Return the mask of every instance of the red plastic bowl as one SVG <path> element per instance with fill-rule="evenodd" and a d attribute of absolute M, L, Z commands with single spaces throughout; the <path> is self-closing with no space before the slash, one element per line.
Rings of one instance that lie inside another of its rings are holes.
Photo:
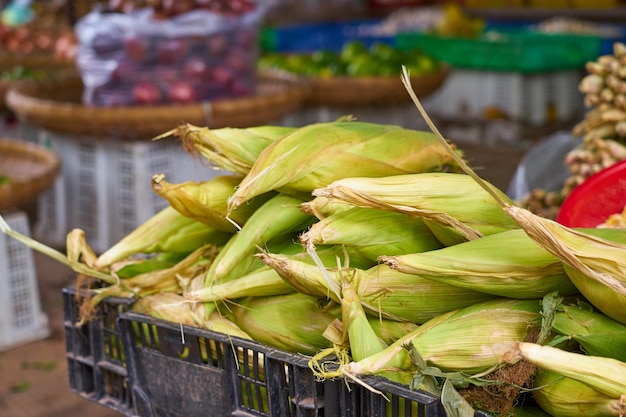
<path fill-rule="evenodd" d="M 586 227 L 593 228 L 606 221 L 610 215 L 622 212 L 626 204 L 626 160 L 623 160 L 591 176 L 573 190 L 564 201 L 557 216 L 556 221 L 568 227 Z"/>

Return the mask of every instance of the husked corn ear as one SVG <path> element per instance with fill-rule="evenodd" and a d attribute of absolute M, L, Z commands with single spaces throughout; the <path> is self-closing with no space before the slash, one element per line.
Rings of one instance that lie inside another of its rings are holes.
<path fill-rule="evenodd" d="M 555 372 L 540 369 L 535 376 L 535 385 L 536 389 L 532 391 L 532 396 L 539 405 L 553 417 L 613 417 L 626 414 L 626 395 L 615 398 L 607 396 L 576 380 L 565 377 Z"/>
<path fill-rule="evenodd" d="M 262 126 L 246 128 L 227 128 L 213 129 L 186 124 L 181 126 L 160 136 L 163 137 L 173 135 L 181 139 L 184 147 L 190 154 L 203 156 L 210 164 L 224 170 L 245 175 L 259 155 L 267 146 L 275 140 L 294 130 L 296 128 L 284 126 Z"/>
<path fill-rule="evenodd" d="M 221 175 L 206 181 L 198 182 L 191 181 L 175 184 L 168 183 L 162 175 L 155 175 L 152 179 L 152 189 L 169 203 L 172 207 L 183 215 L 217 229 L 232 233 L 237 231 L 236 226 L 227 219 L 227 210 L 228 200 L 243 177 L 236 175 Z M 257 198 L 240 208 L 229 213 L 229 218 L 239 225 L 243 225 L 255 211 L 271 198 L 276 193 L 268 193 Z"/>
<path fill-rule="evenodd" d="M 227 245 L 219 254 L 207 274 L 205 286 L 234 276 L 232 272 L 238 264 L 248 259 L 254 260 L 253 255 L 258 251 L 257 247 L 263 247 L 271 240 L 277 237 L 299 233 L 315 221 L 314 217 L 302 213 L 299 208 L 303 200 L 283 194 L 276 194 L 255 211 L 246 223 L 231 239 Z"/>
<path fill-rule="evenodd" d="M 267 297 L 250 297 L 228 307 L 232 310 L 233 321 L 256 341 L 289 352 L 313 355 L 326 348 L 330 347 L 330 343 L 323 335 L 326 328 L 331 322 L 340 316 L 340 312 L 338 308 L 332 313 L 324 309 L 319 303 L 318 298 L 295 292 L 291 294 Z"/>
<path fill-rule="evenodd" d="M 394 212 L 354 207 L 346 211 L 331 215 L 315 223 L 304 233 L 299 237 L 305 247 L 312 247 L 325 244 L 344 244 L 361 253 L 366 257 L 375 262 L 379 256 L 423 252 L 435 249 L 442 248 L 441 244 L 421 219 Z"/>
<path fill-rule="evenodd" d="M 137 254 L 148 254 L 160 252 L 190 252 L 207 243 L 213 243 L 217 246 L 223 244 L 228 235 L 204 225 L 200 226 L 198 222 L 181 214 L 173 208 L 168 206 L 158 212 L 110 247 L 95 260 L 95 268 L 103 269 Z"/>
<path fill-rule="evenodd" d="M 602 356 L 617 359 L 626 363 L 626 325 L 610 318 L 604 314 L 578 305 L 559 305 L 554 315 L 552 326 L 554 332 L 568 337 L 580 344 L 586 354 L 594 356 Z"/>
<path fill-rule="evenodd" d="M 314 190 L 313 194 L 360 207 L 392 211 L 418 217 L 447 228 L 458 237 L 451 242 L 445 242 L 439 235 L 435 234 L 444 244 L 454 244 L 464 240 L 471 240 L 519 227 L 490 195 L 469 176 L 464 174 L 431 172 L 391 176 L 379 178 L 346 178 L 330 183 L 324 188 Z M 507 201 L 511 201 L 505 194 L 493 186 L 493 191 Z"/>
<path fill-rule="evenodd" d="M 570 295 L 578 292 L 565 272 L 562 262 L 535 242 L 521 229 L 513 229 L 455 245 L 427 252 L 393 256 L 381 256 L 380 261 L 399 271 L 456 286 L 499 296 L 522 299 L 531 299 L 540 298 L 553 291 L 558 291 L 562 295 Z"/>
<path fill-rule="evenodd" d="M 351 176 L 367 176 L 376 177 L 428 171 L 439 171 L 456 164 L 451 164 L 452 159 L 433 134 L 427 132 L 405 129 L 397 126 L 351 121 L 338 121 L 326 123 L 316 123 L 299 128 L 270 144 L 260 155 L 230 200 L 230 208 L 234 209 L 255 196 L 273 190 L 310 193 L 313 189 L 322 187 L 340 178 Z"/>

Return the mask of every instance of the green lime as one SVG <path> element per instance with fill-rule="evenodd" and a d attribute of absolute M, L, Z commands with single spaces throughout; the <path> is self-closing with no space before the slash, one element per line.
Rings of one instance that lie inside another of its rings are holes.
<path fill-rule="evenodd" d="M 352 41 L 345 43 L 340 52 L 340 58 L 345 62 L 351 62 L 355 58 L 359 56 L 365 55 L 369 54 L 368 53 L 367 49 L 363 43 L 359 41 Z"/>

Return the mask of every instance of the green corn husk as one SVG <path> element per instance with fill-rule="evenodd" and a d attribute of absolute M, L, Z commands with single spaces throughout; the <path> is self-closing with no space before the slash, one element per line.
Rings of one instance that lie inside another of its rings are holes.
<path fill-rule="evenodd" d="M 423 323 L 442 313 L 495 298 L 491 295 L 466 289 L 393 270 L 385 265 L 377 265 L 367 270 L 356 268 L 326 268 L 325 272 L 318 267 L 285 255 L 264 253 L 257 255 L 262 261 L 273 268 L 298 291 L 314 296 L 327 297 L 336 302 L 340 302 L 340 289 L 342 280 L 346 277 L 353 279 L 358 296 L 369 315 L 400 321 L 406 321 L 418 324 Z"/>
<path fill-rule="evenodd" d="M 115 270 L 115 274 L 121 279 L 126 279 L 134 277 L 138 275 L 165 269 L 172 267 L 182 260 L 189 253 L 182 253 L 166 252 L 164 253 L 158 253 L 151 257 L 141 258 L 126 262 L 120 268 Z"/>
<path fill-rule="evenodd" d="M 626 363 L 612 358 L 593 356 L 567 351 L 560 348 L 528 342 L 520 342 L 507 354 L 506 361 L 511 364 L 520 360 L 524 360 L 540 368 L 551 371 L 583 383 L 593 389 L 611 398 L 619 398 L 626 394 Z"/>
<path fill-rule="evenodd" d="M 610 357 L 626 363 L 626 325 L 610 318 L 604 314 L 593 310 L 586 305 L 560 305 L 555 312 L 551 328 L 556 333 L 568 337 L 577 342 L 587 355 Z"/>
<path fill-rule="evenodd" d="M 247 204 L 231 212 L 227 220 L 227 210 L 228 200 L 241 181 L 242 177 L 237 175 L 221 175 L 206 181 L 198 182 L 191 181 L 175 184 L 168 183 L 162 175 L 155 175 L 152 179 L 152 190 L 166 200 L 175 209 L 185 216 L 205 224 L 216 229 L 235 234 L 237 228 L 232 222 L 243 226 L 255 212 L 276 193 L 268 193 L 252 200 Z"/>
<path fill-rule="evenodd" d="M 164 137 L 173 135 L 181 139 L 185 149 L 192 155 L 201 155 L 211 165 L 227 171 L 246 175 L 262 151 L 274 141 L 293 131 L 295 127 L 279 126 L 262 126 L 246 128 L 227 128 L 213 129 L 186 124 L 180 126 L 175 129 L 160 136 Z"/>
<path fill-rule="evenodd" d="M 206 274 L 205 286 L 209 286 L 213 283 L 233 278 L 237 276 L 234 272 L 239 264 L 247 261 L 251 262 L 255 259 L 252 255 L 258 251 L 258 247 L 263 247 L 274 238 L 299 233 L 315 221 L 314 217 L 305 214 L 300 211 L 299 206 L 302 202 L 300 199 L 283 194 L 277 194 L 256 210 L 239 232 L 235 234 L 218 255 L 214 263 Z"/>
<path fill-rule="evenodd" d="M 357 292 L 359 297 L 368 314 L 376 316 L 380 315 L 387 318 L 421 324 L 443 313 L 470 306 L 476 303 L 493 299 L 492 295 L 461 288 L 414 275 L 402 273 L 392 269 L 385 265 L 377 265 L 359 274 L 355 277 Z"/>
<path fill-rule="evenodd" d="M 563 295 L 570 295 L 579 292 L 565 272 L 562 262 L 531 239 L 527 235 L 522 229 L 513 229 L 429 252 L 386 257 L 379 257 L 380 261 L 401 272 L 412 274 L 451 285 L 504 297 L 523 299 L 531 299 L 540 298 L 554 290 Z"/>
<path fill-rule="evenodd" d="M 410 322 L 405 322 L 392 320 L 379 317 L 373 317 L 370 315 L 366 315 L 370 325 L 379 338 L 387 345 L 389 345 L 395 342 L 399 339 L 407 334 L 415 331 L 419 327 L 417 324 Z"/>
<path fill-rule="evenodd" d="M 554 417 L 613 417 L 623 415 L 626 411 L 626 396 L 614 398 L 605 395 L 576 380 L 565 377 L 555 372 L 540 369 L 535 376 L 535 387 L 538 387 L 533 392 L 533 397 L 540 407 Z"/>
<path fill-rule="evenodd" d="M 429 366 L 438 368 L 443 371 L 459 372 L 473 374 L 488 373 L 503 365 L 505 357 L 519 342 L 525 340 L 532 329 L 535 321 L 540 317 L 540 300 L 523 300 L 497 299 L 475 304 L 469 307 L 442 314 L 418 327 L 415 331 L 398 340 L 384 350 L 361 361 L 342 365 L 338 372 L 320 372 L 321 376 L 332 377 L 343 375 L 353 378 L 363 375 L 376 375 L 385 370 L 394 369 L 398 374 L 397 378 L 405 383 L 410 384 L 417 369 L 406 346 L 414 348 Z"/>
<path fill-rule="evenodd" d="M 161 252 L 190 252 L 208 243 L 213 243 L 217 246 L 223 245 L 229 235 L 204 225 L 194 220 L 182 215 L 172 207 L 169 206 L 161 210 L 109 248 L 95 260 L 95 268 L 101 270 L 137 254 L 149 254 Z"/>
<path fill-rule="evenodd" d="M 431 172 L 424 173 L 390 176 L 381 178 L 347 178 L 336 181 L 323 188 L 314 190 L 313 194 L 360 207 L 392 211 L 418 217 L 424 219 L 427 225 L 439 223 L 450 235 L 441 234 L 441 229 L 431 229 L 440 241 L 447 246 L 466 240 L 470 240 L 520 227 L 502 209 L 499 204 L 468 175 L 450 173 Z M 503 192 L 492 186 L 491 190 L 507 201 L 511 201 Z"/>
<path fill-rule="evenodd" d="M 341 318 L 346 335 L 349 343 L 352 360 L 358 361 L 366 358 L 385 349 L 387 346 L 378 336 L 372 327 L 362 307 L 355 289 L 349 280 L 342 281 Z"/>
<path fill-rule="evenodd" d="M 324 309 L 319 303 L 318 298 L 295 292 L 291 294 L 267 297 L 251 297 L 229 307 L 233 317 L 233 321 L 256 341 L 284 351 L 309 355 L 313 355 L 323 349 L 330 347 L 330 343 L 323 335 L 327 326 L 341 314 L 338 310 L 332 313 Z"/>
<path fill-rule="evenodd" d="M 451 159 L 432 133 L 405 129 L 398 126 L 352 121 L 338 121 L 326 123 L 317 123 L 305 126 L 294 131 L 269 145 L 260 155 L 232 197 L 229 203 L 230 208 L 234 209 L 249 200 L 268 191 L 273 190 L 308 193 L 343 177 L 365 176 L 376 177 L 418 172 L 439 171 L 450 165 Z"/>
<path fill-rule="evenodd" d="M 404 215 L 400 213 L 355 207 L 346 211 L 331 215 L 313 224 L 308 231 L 301 235 L 300 239 L 305 247 L 312 248 L 316 245 L 327 244 L 343 244 L 360 253 L 374 262 L 382 255 L 394 255 L 423 252 L 441 248 L 441 244 L 421 219 Z"/>

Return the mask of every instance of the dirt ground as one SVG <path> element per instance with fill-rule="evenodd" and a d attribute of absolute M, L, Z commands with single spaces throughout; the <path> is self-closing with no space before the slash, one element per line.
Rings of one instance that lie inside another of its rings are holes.
<path fill-rule="evenodd" d="M 45 256 L 34 253 L 42 307 L 49 320 L 50 336 L 40 341 L 32 342 L 4 352 L 0 352 L 0 417 L 113 417 L 121 415 L 110 409 L 80 397 L 70 390 L 68 379 L 63 322 L 62 288 L 70 284 L 73 277 L 72 271 Z M 489 180 L 500 188 L 505 190 L 525 150 L 507 147 L 494 148 L 467 145 L 463 147 L 468 159 L 480 175 Z"/>

